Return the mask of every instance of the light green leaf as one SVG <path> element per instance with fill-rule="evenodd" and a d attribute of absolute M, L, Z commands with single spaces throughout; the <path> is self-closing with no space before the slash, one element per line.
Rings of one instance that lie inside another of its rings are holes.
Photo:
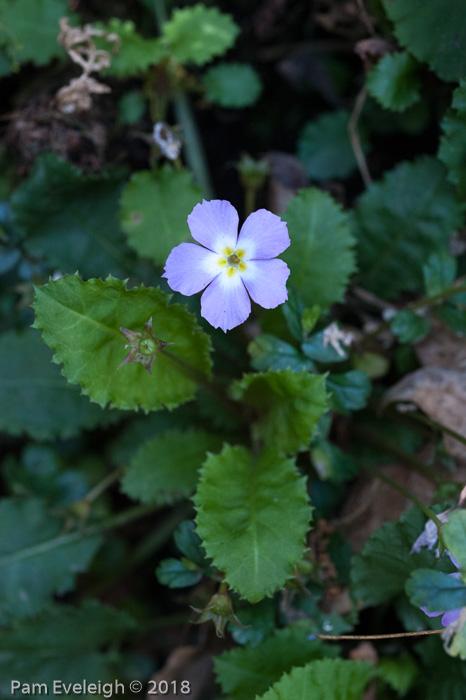
<path fill-rule="evenodd" d="M 462 569 L 466 571 L 466 512 L 463 510 L 456 510 L 451 514 L 448 522 L 443 526 L 442 531 L 443 538 L 446 546 L 458 563 Z"/>
<path fill-rule="evenodd" d="M 122 194 L 120 218 L 123 230 L 128 234 L 129 242 L 140 256 L 149 258 L 159 265 L 164 265 L 173 247 L 190 238 L 187 218 L 196 204 L 202 200 L 201 190 L 193 184 L 191 174 L 185 170 L 173 170 L 168 164 L 155 172 L 136 172 Z"/>
<path fill-rule="evenodd" d="M 312 188 L 307 188 L 291 199 L 283 218 L 287 223 L 292 245 L 281 255 L 290 268 L 293 284 L 300 293 L 305 304 L 311 306 L 315 304 L 325 308 L 334 303 L 342 300 L 350 275 L 355 271 L 354 240 L 350 230 L 348 216 L 328 193 Z"/>
<path fill-rule="evenodd" d="M 413 2 L 413 0 L 381 0 L 389 19 L 394 23 L 395 35 L 400 43 L 404 47 L 420 61 L 426 61 L 429 65 L 443 80 L 450 81 L 458 80 L 466 75 L 466 54 L 464 50 L 466 43 L 466 16 L 463 5 L 456 0 L 422 0 L 422 2 Z"/>
<path fill-rule="evenodd" d="M 7 51 L 11 58 L 20 62 L 32 61 L 38 65 L 45 64 L 55 57 L 65 57 L 64 49 L 57 43 L 57 36 L 60 29 L 59 24 L 59 18 L 69 16 L 69 4 L 64 0 L 0 0 L 0 45 L 6 45 Z"/>
<path fill-rule="evenodd" d="M 309 360 L 302 356 L 298 350 L 290 344 L 273 335 L 263 333 L 257 336 L 248 346 L 248 352 L 251 357 L 251 366 L 258 371 L 277 370 L 289 368 L 296 372 L 308 371 L 314 369 L 313 363 Z"/>
<path fill-rule="evenodd" d="M 306 698 L 316 700 L 361 700 L 366 686 L 374 672 L 372 665 L 368 662 L 339 659 L 323 659 L 310 662 L 306 666 L 295 668 L 289 674 L 285 675 L 264 695 L 256 696 L 256 700 L 300 700 Z"/>
<path fill-rule="evenodd" d="M 40 340 L 40 334 L 32 329 L 28 329 L 20 333 L 10 332 L 0 335 L 0 388 L 2 399 L 0 403 L 0 429 L 14 435 L 19 435 L 23 432 L 38 440 L 50 440 L 57 437 L 66 438 L 77 434 L 82 429 L 91 428 L 119 417 L 114 413 L 113 417 L 90 403 L 86 397 L 80 396 L 79 388 L 69 386 L 57 367 L 52 362 L 52 353 Z"/>
<path fill-rule="evenodd" d="M 83 678 L 89 683 L 114 681 L 118 675 L 119 659 L 114 650 L 111 655 L 100 651 L 101 646 L 114 646 L 127 634 L 134 634 L 136 625 L 133 619 L 125 612 L 108 607 L 97 601 L 87 599 L 82 602 L 79 608 L 58 604 L 52 605 L 37 617 L 19 621 L 12 628 L 0 630 L 0 697 L 11 697 L 11 679 L 19 679 L 33 687 L 32 683 L 47 683 L 52 690 L 54 680 L 64 683 L 83 683 Z M 60 692 L 65 697 L 63 685 Z"/>
<path fill-rule="evenodd" d="M 291 453 L 307 448 L 319 420 L 327 409 L 327 398 L 325 390 L 325 376 L 312 375 L 305 371 L 295 372 L 289 369 L 266 372 L 268 373 L 246 374 L 231 385 L 231 397 L 252 407 L 258 415 L 257 421 L 252 428 L 255 439 L 263 441 L 268 446 L 280 451 Z"/>
<path fill-rule="evenodd" d="M 413 508 L 401 517 L 399 522 L 387 522 L 381 528 L 371 535 L 361 554 L 353 557 L 351 575 L 354 595 L 362 600 L 365 605 L 376 605 L 403 592 L 407 578 L 411 571 L 423 567 L 432 567 L 435 561 L 435 554 L 423 548 L 419 553 L 411 552 L 412 546 L 423 528 L 424 518 L 420 511 Z"/>
<path fill-rule="evenodd" d="M 456 201 L 452 186 L 446 180 L 446 172 L 441 163 L 430 157 L 424 157 L 410 163 L 405 162 L 398 165 L 385 176 L 383 180 L 372 184 L 361 197 L 355 212 L 355 220 L 358 243 L 358 261 L 360 269 L 360 284 L 384 298 L 394 298 L 404 291 L 415 290 L 422 285 L 422 267 L 431 254 L 446 250 L 451 232 L 461 225 L 463 220 L 462 206 Z"/>
<path fill-rule="evenodd" d="M 110 52 L 111 64 L 107 72 L 118 77 L 135 75 L 146 70 L 151 65 L 159 63 L 167 55 L 167 51 L 160 38 L 146 38 L 138 34 L 132 21 L 123 21 L 117 18 L 112 18 L 106 26 L 99 22 L 96 26 L 110 33 L 116 34 L 121 38 L 118 50 L 112 50 L 113 43 L 98 38 L 94 41 L 99 48 Z"/>
<path fill-rule="evenodd" d="M 301 132 L 298 142 L 298 158 L 302 163 L 309 177 L 314 180 L 345 179 L 357 168 L 357 164 L 348 134 L 348 125 L 351 115 L 348 110 L 338 110 L 323 114 L 313 121 L 306 124 Z M 362 147 L 364 151 L 368 149 L 368 144 L 365 132 L 362 128 Z"/>
<path fill-rule="evenodd" d="M 457 186 L 462 196 L 466 195 L 466 79 L 460 81 L 460 85 L 453 93 L 451 109 L 447 110 L 441 124 L 444 133 L 441 137 L 438 152 L 438 156 L 448 169 L 448 179 Z"/>
<path fill-rule="evenodd" d="M 104 281 L 95 279 L 84 282 L 75 274 L 36 288 L 35 312 L 36 318 L 34 326 L 42 330 L 42 339 L 55 351 L 54 362 L 63 364 L 63 373 L 71 384 L 80 383 L 83 392 L 94 402 L 104 406 L 109 402 L 114 407 L 136 410 L 140 407 L 145 411 L 172 408 L 193 398 L 197 384 L 186 367 L 204 375 L 210 372 L 210 339 L 197 325 L 193 315 L 177 304 L 168 305 L 169 297 L 157 289 L 141 286 L 127 290 L 124 282 L 110 276 Z M 152 377 L 140 363 L 134 362 L 118 367 L 127 355 L 125 338 L 118 328 L 123 327 L 139 332 L 152 316 L 155 337 L 174 344 L 169 353 L 165 350 L 159 354 L 152 365 Z"/>
<path fill-rule="evenodd" d="M 9 624 L 11 620 L 34 615 L 48 604 L 54 594 L 62 594 L 73 589 L 76 574 L 85 571 L 102 541 L 100 536 L 87 537 L 68 535 L 63 535 L 63 521 L 46 513 L 43 501 L 32 498 L 26 499 L 4 498 L 0 503 L 0 571 L 2 583 L 0 590 L 0 624 Z"/>
<path fill-rule="evenodd" d="M 443 292 L 450 287 L 451 287 L 456 277 L 457 267 L 457 261 L 446 251 L 431 255 L 423 269 L 424 285 L 427 296 L 434 296 Z"/>
<path fill-rule="evenodd" d="M 304 478 L 299 477 L 293 460 L 282 458 L 274 451 L 266 451 L 256 458 L 245 447 L 225 445 L 220 455 L 209 455 L 202 469 L 200 482 L 194 500 L 197 510 L 197 528 L 208 556 L 213 558 L 213 564 L 225 573 L 225 579 L 229 586 L 251 602 L 256 602 L 282 588 L 292 575 L 292 569 L 301 559 L 305 550 L 304 541 L 309 525 L 311 514 Z"/>
<path fill-rule="evenodd" d="M 222 13 L 215 7 L 208 8 L 204 5 L 198 4 L 193 6 L 175 10 L 171 18 L 162 28 L 162 34 L 172 56 L 182 63 L 190 62 L 202 66 L 216 56 L 224 54 L 234 43 L 240 30 L 229 14 Z"/>
<path fill-rule="evenodd" d="M 121 489 L 127 496 L 145 503 L 168 504 L 190 496 L 196 488 L 199 470 L 205 460 L 207 451 L 216 451 L 220 449 L 222 440 L 218 437 L 205 432 L 169 430 L 144 443 L 133 457 L 121 483 Z"/>
<path fill-rule="evenodd" d="M 416 342 L 430 331 L 430 324 L 428 319 L 408 310 L 404 310 L 396 313 L 391 322 L 390 327 L 392 332 L 399 338 L 400 342 L 410 344 Z"/>
<path fill-rule="evenodd" d="M 276 630 L 273 636 L 254 648 L 236 648 L 214 657 L 215 673 L 224 693 L 233 700 L 250 700 L 254 695 L 263 693 L 275 682 L 279 680 L 283 673 L 288 672 L 295 666 L 301 666 L 313 659 L 320 659 L 326 656 L 336 656 L 339 650 L 336 645 L 326 645 L 319 640 L 308 640 L 312 628 L 308 621 L 303 621 L 289 626 L 283 629 Z"/>
<path fill-rule="evenodd" d="M 418 64 L 407 52 L 397 52 L 395 53 L 388 53 L 380 59 L 367 76 L 366 81 L 367 90 L 384 108 L 400 112 L 405 110 L 420 100 L 421 96 L 420 90 L 421 84 L 418 72 Z"/>
<path fill-rule="evenodd" d="M 219 63 L 207 70 L 202 79 L 206 92 L 207 99 L 227 108 L 243 108 L 253 105 L 258 99 L 262 91 L 262 83 L 257 72 L 249 64 L 231 63 Z"/>
<path fill-rule="evenodd" d="M 13 193 L 11 201 L 12 221 L 24 238 L 24 246 L 31 256 L 43 257 L 51 267 L 63 273 L 74 273 L 77 269 L 85 276 L 98 276 L 104 274 L 124 275 L 126 270 L 125 259 L 130 252 L 125 246 L 117 215 L 121 185 L 119 181 L 108 175 L 93 175 L 83 176 L 78 169 L 53 154 L 38 157 L 29 177 Z"/>

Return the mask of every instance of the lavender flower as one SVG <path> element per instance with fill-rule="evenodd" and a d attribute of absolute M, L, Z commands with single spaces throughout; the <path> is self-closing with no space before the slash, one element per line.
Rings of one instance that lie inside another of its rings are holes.
<path fill-rule="evenodd" d="M 251 312 L 250 298 L 264 308 L 274 308 L 287 300 L 286 281 L 290 273 L 286 263 L 275 258 L 290 245 L 286 224 L 279 217 L 264 209 L 254 212 L 247 218 L 238 235 L 238 213 L 230 203 L 223 200 L 204 201 L 197 204 L 188 218 L 188 224 L 193 238 L 202 245 L 182 243 L 174 248 L 167 259 L 164 276 L 173 290 L 189 296 L 205 289 L 201 299 L 201 315 L 215 328 L 219 327 L 225 332 L 244 322 Z"/>

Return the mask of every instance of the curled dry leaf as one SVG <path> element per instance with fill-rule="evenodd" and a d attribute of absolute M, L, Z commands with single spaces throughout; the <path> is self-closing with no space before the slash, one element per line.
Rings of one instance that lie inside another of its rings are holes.
<path fill-rule="evenodd" d="M 466 438 L 466 374 L 463 370 L 449 369 L 445 367 L 431 366 L 422 368 L 407 375 L 387 392 L 383 401 L 383 406 L 393 403 L 402 402 L 412 403 L 419 408 L 430 418 Z M 466 459 L 466 445 L 449 435 L 444 434 L 444 442 L 445 448 L 452 456 L 462 459 Z"/>

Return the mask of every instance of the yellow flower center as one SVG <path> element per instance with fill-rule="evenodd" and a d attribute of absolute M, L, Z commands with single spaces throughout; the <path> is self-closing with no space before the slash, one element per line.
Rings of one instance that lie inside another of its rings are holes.
<path fill-rule="evenodd" d="M 244 262 L 245 251 L 241 249 L 234 250 L 230 247 L 225 247 L 222 251 L 220 257 L 219 255 L 218 263 L 222 268 L 226 268 L 227 275 L 232 277 L 238 270 L 242 272 L 247 268 L 245 260 Z"/>

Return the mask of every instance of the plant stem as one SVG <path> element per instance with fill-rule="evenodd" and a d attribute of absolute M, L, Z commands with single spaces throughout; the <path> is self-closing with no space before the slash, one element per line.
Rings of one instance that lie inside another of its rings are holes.
<path fill-rule="evenodd" d="M 414 311 L 425 306 L 427 306 L 435 304 L 459 293 L 466 292 L 466 285 L 464 284 L 456 287 L 451 287 L 435 295 L 422 297 L 420 300 L 409 304 L 402 310 L 410 311 Z M 364 342 L 370 341 L 384 331 L 389 329 L 391 325 L 392 319 L 390 319 L 381 323 L 376 330 L 368 334 L 364 338 Z"/>
<path fill-rule="evenodd" d="M 122 467 L 115 470 L 108 475 L 92 488 L 89 492 L 80 502 L 84 502 L 85 504 L 89 505 L 101 495 L 108 488 L 112 485 L 123 475 L 124 468 Z"/>
<path fill-rule="evenodd" d="M 184 148 L 187 162 L 193 173 L 194 179 L 203 191 L 204 196 L 208 199 L 213 199 L 213 189 L 205 155 L 198 129 L 192 111 L 190 103 L 184 91 L 178 89 L 173 97 L 176 120 L 180 125 L 184 139 Z M 167 21 L 167 17 L 164 0 L 154 0 L 154 11 L 157 27 L 161 32 L 163 24 Z"/>
<path fill-rule="evenodd" d="M 408 414 L 404 414 L 410 419 L 428 426 L 433 429 L 439 431 L 448 435 L 452 437 L 466 446 L 466 437 L 465 437 L 454 430 L 422 414 L 413 412 L 409 412 Z"/>

